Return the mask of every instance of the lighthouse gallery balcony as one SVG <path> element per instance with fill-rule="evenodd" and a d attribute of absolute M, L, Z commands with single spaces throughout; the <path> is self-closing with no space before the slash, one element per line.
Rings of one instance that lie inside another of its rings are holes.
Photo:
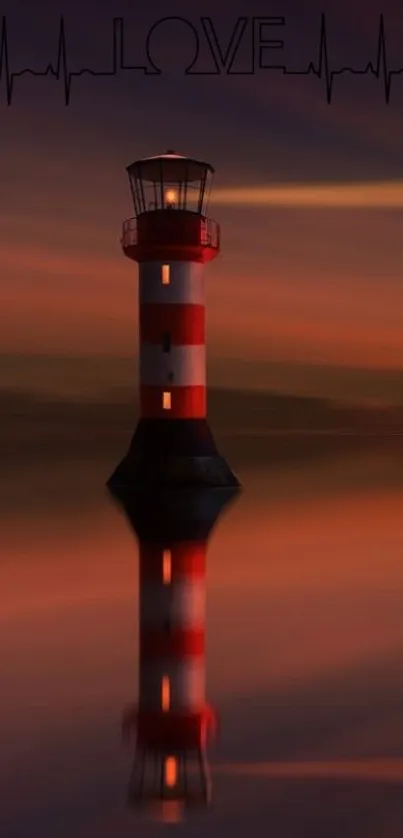
<path fill-rule="evenodd" d="M 199 213 L 186 210 L 176 210 L 156 209 L 128 219 L 123 224 L 121 243 L 126 256 L 137 261 L 153 260 L 160 258 L 164 260 L 188 260 L 202 262 L 210 261 L 216 257 L 220 248 L 220 228 L 218 222 Z"/>

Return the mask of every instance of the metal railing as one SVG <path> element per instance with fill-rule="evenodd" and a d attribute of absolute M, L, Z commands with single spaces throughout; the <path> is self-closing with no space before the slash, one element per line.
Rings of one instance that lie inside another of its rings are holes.
<path fill-rule="evenodd" d="M 138 240 L 137 221 L 137 217 L 133 217 L 124 221 L 122 230 L 121 243 L 122 247 L 128 247 L 136 245 Z"/>
<path fill-rule="evenodd" d="M 220 244 L 220 231 L 219 224 L 213 219 L 201 217 L 200 232 L 200 245 L 204 247 L 209 247 L 218 248 Z M 121 245 L 125 247 L 135 246 L 138 242 L 138 217 L 133 217 L 124 221 L 122 230 Z"/>
<path fill-rule="evenodd" d="M 201 228 L 200 243 L 204 246 L 209 247 L 218 248 L 220 243 L 220 230 L 218 222 L 212 219 L 208 218 L 202 218 L 201 224 Z"/>

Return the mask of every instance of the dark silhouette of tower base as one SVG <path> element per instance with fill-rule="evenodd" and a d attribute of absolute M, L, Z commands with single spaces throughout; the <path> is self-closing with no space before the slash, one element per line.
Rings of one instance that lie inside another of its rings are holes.
<path fill-rule="evenodd" d="M 181 809 L 205 806 L 211 799 L 211 785 L 207 754 L 208 737 L 215 731 L 216 720 L 214 711 L 206 700 L 205 689 L 205 586 L 207 545 L 210 534 L 221 512 L 237 494 L 237 490 L 170 490 L 160 493 L 131 495 L 112 493 L 123 509 L 137 537 L 139 548 L 139 700 L 125 711 L 123 721 L 123 735 L 128 742 L 135 735 L 135 752 L 128 793 L 129 804 L 138 807 L 155 808 L 165 806 L 162 816 L 166 818 L 166 805 L 175 806 L 177 819 Z"/>
<path fill-rule="evenodd" d="M 218 452 L 213 436 L 205 419 L 174 420 L 140 419 L 127 455 L 115 470 L 108 482 L 111 487 L 131 489 L 146 489 L 155 487 L 226 488 L 239 486 L 239 482 L 224 459 Z"/>
<path fill-rule="evenodd" d="M 170 486 L 212 488 L 238 486 L 239 482 L 217 449 L 207 421 L 204 279 L 204 264 L 218 256 L 220 249 L 220 232 L 218 223 L 206 216 L 207 203 L 213 170 L 209 164 L 168 152 L 162 155 L 134 162 L 128 169 L 136 216 L 124 223 L 122 241 L 124 254 L 139 265 L 139 325 L 140 421 L 127 454 L 110 478 L 109 485 L 129 489 Z"/>

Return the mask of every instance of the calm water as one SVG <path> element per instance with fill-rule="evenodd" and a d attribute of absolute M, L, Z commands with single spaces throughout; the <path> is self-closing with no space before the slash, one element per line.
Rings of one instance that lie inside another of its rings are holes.
<path fill-rule="evenodd" d="M 126 805 L 134 749 L 121 741 L 122 712 L 138 697 L 138 546 L 125 518 L 104 493 L 103 481 L 113 463 L 91 462 L 33 466 L 9 472 L 1 484 L 1 689 L 0 750 L 1 838 L 123 838 L 137 834 L 155 836 L 169 827 L 187 836 L 336 836 L 394 838 L 402 835 L 403 803 L 403 456 L 391 448 L 375 453 L 290 463 L 263 470 L 237 469 L 246 488 L 219 520 L 208 545 L 206 696 L 219 716 L 219 735 L 208 750 L 212 779 L 212 807 L 185 816 L 184 821 L 171 827 Z"/>

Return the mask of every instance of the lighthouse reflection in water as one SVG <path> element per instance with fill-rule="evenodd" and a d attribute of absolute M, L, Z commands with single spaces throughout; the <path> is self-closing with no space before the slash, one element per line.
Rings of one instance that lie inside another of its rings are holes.
<path fill-rule="evenodd" d="M 124 711 L 122 727 L 124 741 L 134 748 L 134 757 L 128 795 L 130 805 L 147 807 L 165 820 L 179 820 L 187 808 L 207 806 L 211 799 L 211 783 L 208 762 L 208 745 L 216 730 L 217 722 L 215 711 L 208 702 L 205 678 L 206 625 L 205 620 L 206 590 L 206 557 L 208 541 L 214 526 L 223 510 L 237 493 L 236 489 L 168 490 L 153 496 L 113 496 L 123 509 L 138 540 L 139 558 L 139 692 L 137 701 Z"/>

